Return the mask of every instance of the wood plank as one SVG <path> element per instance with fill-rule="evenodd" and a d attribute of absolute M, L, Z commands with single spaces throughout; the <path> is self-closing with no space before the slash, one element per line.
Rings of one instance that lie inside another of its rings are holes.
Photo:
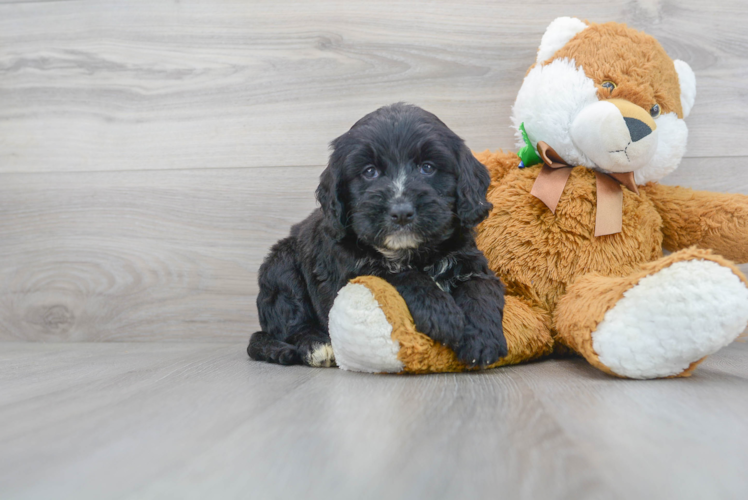
<path fill-rule="evenodd" d="M 699 190 L 719 192 L 748 194 L 748 157 L 705 157 L 703 158 L 686 158 L 675 171 L 661 180 L 662 184 L 669 185 L 679 185 Z"/>
<path fill-rule="evenodd" d="M 314 208 L 313 186 L 322 167 L 276 168 L 4 175 L 0 183 L 0 297 L 0 338 L 47 341 L 247 339 L 258 326 L 255 305 L 257 271 L 271 244 L 288 234 L 289 228 Z"/>
<path fill-rule="evenodd" d="M 748 344 L 738 341 L 706 360 L 691 379 L 677 379 L 669 386 L 663 380 L 645 381 L 622 380 L 620 385 L 613 386 L 608 377 L 579 360 L 571 370 L 561 363 L 546 365 L 547 371 L 527 371 L 533 381 L 528 381 L 547 411 L 557 418 L 563 430 L 578 447 L 595 457 L 594 462 L 605 479 L 623 489 L 617 491 L 625 498 L 744 498 L 748 493 L 748 478 L 745 474 L 745 461 L 748 457 L 748 430 L 744 417 L 748 392 L 748 373 L 745 362 Z M 576 397 L 569 394 L 576 388 Z M 646 471 L 647 464 L 654 469 Z"/>
<path fill-rule="evenodd" d="M 626 381 L 606 376 L 580 360 L 557 360 L 475 374 L 397 377 L 350 373 L 335 369 L 288 368 L 248 361 L 241 344 L 71 344 L 7 343 L 0 352 L 0 497 L 5 498 L 238 498 L 494 498 L 744 498 L 748 492 L 748 480 L 743 467 L 748 456 L 746 344 L 733 344 L 706 360 L 690 380 Z"/>
<path fill-rule="evenodd" d="M 509 119 L 511 105 L 547 24 L 557 16 L 573 15 L 599 22 L 617 20 L 656 35 L 673 57 L 687 60 L 697 73 L 699 97 L 689 122 L 691 130 L 689 154 L 697 157 L 725 155 L 747 156 L 745 110 L 748 97 L 742 90 L 748 75 L 748 13 L 743 0 L 712 1 L 706 10 L 701 0 L 673 0 L 591 2 L 584 0 L 550 3 L 543 0 L 485 2 L 476 0 L 446 3 L 423 0 L 404 2 L 367 2 L 363 0 L 292 2 L 286 0 L 186 2 L 121 0 L 113 2 L 2 2 L 0 10 L 0 172 L 38 172 L 311 165 L 325 163 L 326 144 L 368 111 L 395 101 L 410 101 L 437 113 L 476 150 L 513 145 Z"/>
<path fill-rule="evenodd" d="M 315 167 L 295 167 L 42 174 L 0 174 L 0 320 L 0 340 L 67 341 L 164 341 L 189 340 L 222 341 L 246 340 L 259 326 L 255 307 L 257 271 L 270 246 L 315 207 L 313 194 L 322 165 Z M 743 174 L 747 158 L 688 159 L 671 179 L 675 184 L 748 194 L 748 178 Z"/>

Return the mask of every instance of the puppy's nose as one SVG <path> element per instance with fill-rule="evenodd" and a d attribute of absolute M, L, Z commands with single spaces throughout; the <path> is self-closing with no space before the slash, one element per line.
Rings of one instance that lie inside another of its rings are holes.
<path fill-rule="evenodd" d="M 392 206 L 389 213 L 392 221 L 393 222 L 400 225 L 405 225 L 413 221 L 415 213 L 414 207 L 411 203 L 407 202 L 400 202 Z"/>

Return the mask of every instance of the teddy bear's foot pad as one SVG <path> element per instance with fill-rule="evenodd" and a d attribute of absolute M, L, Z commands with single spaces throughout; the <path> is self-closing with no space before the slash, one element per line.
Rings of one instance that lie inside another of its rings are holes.
<path fill-rule="evenodd" d="M 395 373 L 402 371 L 405 365 L 396 357 L 400 349 L 399 343 L 392 339 L 392 328 L 372 291 L 362 284 L 350 283 L 340 290 L 329 315 L 329 331 L 337 365 L 345 370 L 374 373 L 388 372 Z"/>
<path fill-rule="evenodd" d="M 748 287 L 728 268 L 707 260 L 680 261 L 642 279 L 634 286 L 625 292 L 623 297 L 604 317 L 593 334 L 593 347 L 600 361 L 616 374 L 629 378 L 644 379 L 674 376 L 683 373 L 694 363 L 724 347 L 742 333 L 748 323 Z"/>

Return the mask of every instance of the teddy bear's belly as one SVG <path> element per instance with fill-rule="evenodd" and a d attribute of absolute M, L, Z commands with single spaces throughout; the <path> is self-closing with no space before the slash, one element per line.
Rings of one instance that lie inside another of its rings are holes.
<path fill-rule="evenodd" d="M 479 227 L 477 243 L 488 259 L 490 266 L 506 284 L 508 293 L 529 298 L 539 305 L 551 310 L 570 282 L 579 276 L 591 272 L 613 276 L 622 276 L 630 273 L 642 263 L 654 260 L 662 256 L 661 218 L 645 194 L 637 195 L 624 188 L 623 228 L 620 234 L 598 237 L 594 236 L 596 205 L 595 174 L 581 167 L 573 170 L 560 201 L 555 214 L 530 192 L 539 168 L 516 170 L 488 194 L 488 199 L 494 206 L 492 213 Z"/>

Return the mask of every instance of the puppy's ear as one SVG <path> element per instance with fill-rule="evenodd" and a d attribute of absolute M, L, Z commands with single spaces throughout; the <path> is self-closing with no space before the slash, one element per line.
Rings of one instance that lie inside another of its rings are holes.
<path fill-rule="evenodd" d="M 342 160 L 334 151 L 331 156 L 327 167 L 320 176 L 320 182 L 316 191 L 316 196 L 325 217 L 325 226 L 328 230 L 332 238 L 339 242 L 345 235 L 345 219 L 346 215 L 344 205 L 340 197 L 340 172 L 342 168 Z"/>
<path fill-rule="evenodd" d="M 486 218 L 493 207 L 486 199 L 487 190 L 490 183 L 490 177 L 486 167 L 477 160 L 467 146 L 462 144 L 458 153 L 457 201 L 456 213 L 463 227 L 472 228 Z"/>

